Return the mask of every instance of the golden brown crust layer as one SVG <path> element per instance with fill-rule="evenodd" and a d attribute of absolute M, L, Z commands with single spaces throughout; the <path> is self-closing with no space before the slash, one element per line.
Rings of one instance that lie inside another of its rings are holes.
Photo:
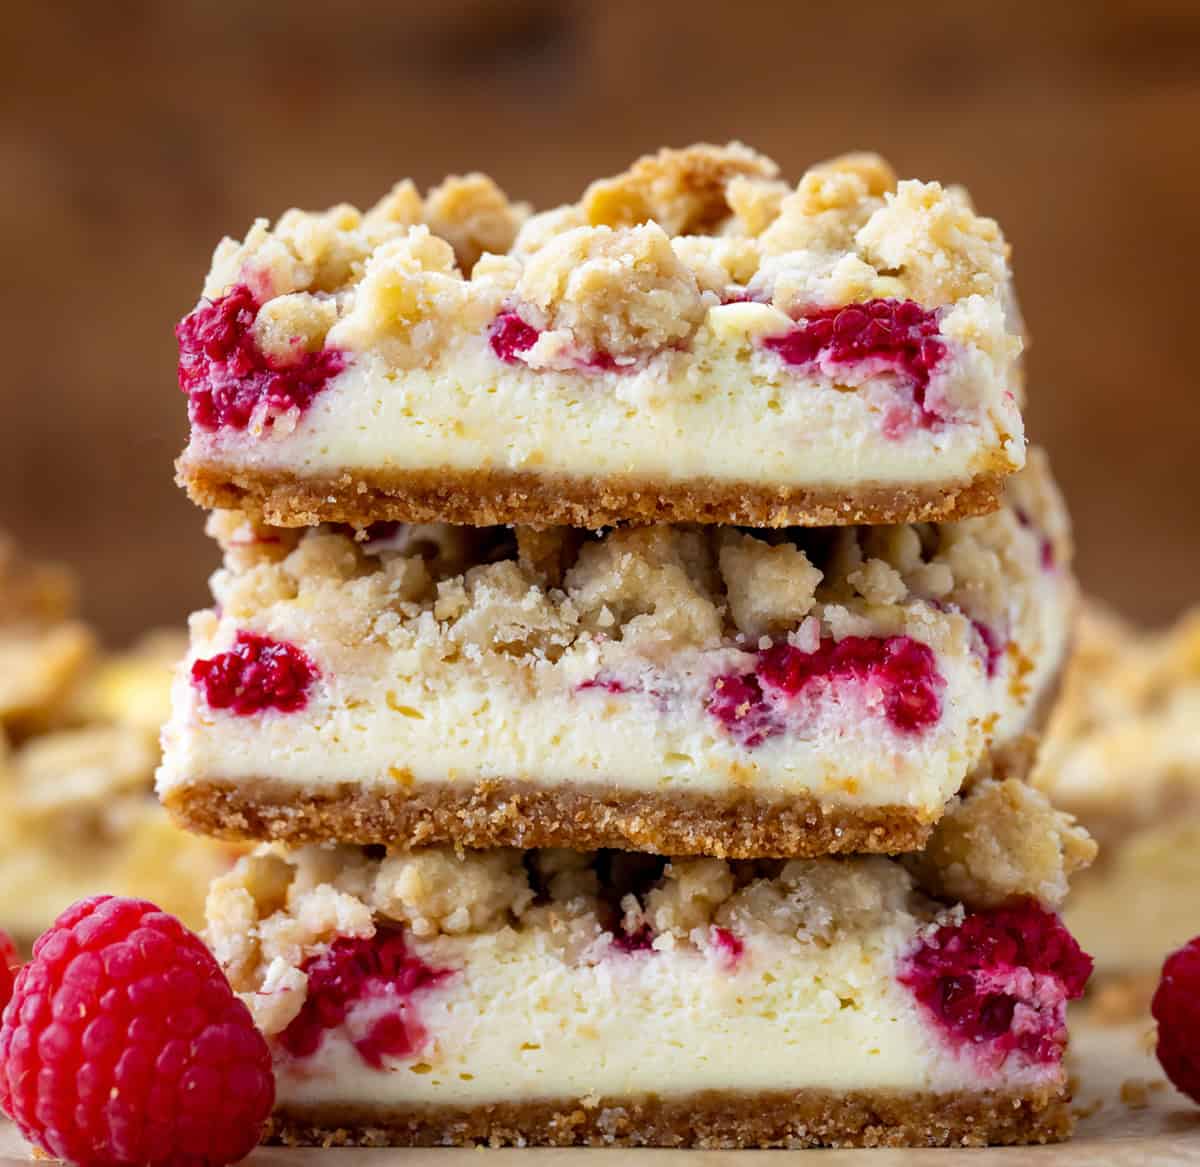
<path fill-rule="evenodd" d="M 911 808 L 897 805 L 855 808 L 827 808 L 812 798 L 758 799 L 741 792 L 725 796 L 630 792 L 597 786 L 576 786 L 568 790 L 545 790 L 523 782 L 502 780 L 413 791 L 344 784 L 319 791 L 302 791 L 290 785 L 261 779 L 232 782 L 209 781 L 168 791 L 162 799 L 175 819 L 186 828 L 220 838 L 269 840 L 298 844 L 327 841 L 415 847 L 449 843 L 472 848 L 498 847 L 638 850 L 673 856 L 700 854 L 723 858 L 814 857 L 831 854 L 896 853 L 921 849 L 929 837 L 933 824 Z"/>
<path fill-rule="evenodd" d="M 302 479 L 283 472 L 264 472 L 199 463 L 185 455 L 177 462 L 178 480 L 198 506 L 245 511 L 274 526 L 294 527 L 333 522 L 362 527 L 378 521 L 441 522 L 478 526 L 513 523 L 535 526 L 565 525 L 593 529 L 620 523 L 698 523 L 767 527 L 856 525 L 955 520 L 996 511 L 1000 504 L 1007 468 L 989 469 L 969 481 L 905 487 L 865 485 L 856 489 L 768 487 L 708 480 L 677 484 L 628 480 L 573 478 L 506 471 L 424 470 L 344 473 L 338 477 Z"/>
<path fill-rule="evenodd" d="M 926 1147 L 1006 1145 L 1058 1142 L 1070 1137 L 1073 1124 L 1068 1098 L 1061 1094 L 1001 1092 L 908 1093 L 878 1090 L 842 1092 L 808 1090 L 748 1092 L 707 1091 L 671 1099 L 652 1097 L 604 1099 L 591 1103 L 569 1100 L 500 1103 L 473 1107 L 419 1106 L 380 1109 L 341 1107 L 281 1108 L 272 1120 L 265 1140 L 286 1145 L 353 1146 L 644 1146 L 725 1149 L 783 1147 Z"/>

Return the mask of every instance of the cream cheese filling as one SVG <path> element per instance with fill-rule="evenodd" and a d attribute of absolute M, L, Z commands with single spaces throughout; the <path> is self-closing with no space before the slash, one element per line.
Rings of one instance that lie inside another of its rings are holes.
<path fill-rule="evenodd" d="M 319 645 L 323 676 L 305 710 L 241 717 L 210 709 L 183 669 L 175 682 L 174 715 L 164 731 L 165 761 L 159 775 L 160 792 L 208 780 L 241 781 L 271 779 L 313 789 L 349 782 L 392 789 L 496 779 L 525 780 L 550 788 L 594 784 L 641 792 L 730 793 L 736 789 L 770 798 L 812 796 L 833 806 L 903 805 L 934 816 L 982 756 L 989 689 L 977 656 L 965 649 L 937 655 L 937 667 L 945 679 L 940 720 L 926 729 L 909 734 L 893 729 L 882 714 L 880 692 L 853 682 L 799 703 L 807 712 L 786 731 L 751 748 L 737 742 L 706 709 L 712 679 L 746 655 L 727 649 L 679 654 L 662 673 L 650 672 L 642 691 L 616 693 L 578 686 L 601 669 L 595 651 L 575 653 L 557 664 L 541 659 L 522 668 L 500 653 L 426 668 L 407 667 L 403 655 L 377 648 Z M 232 642 L 234 627 L 222 627 L 212 642 L 193 644 L 193 657 L 211 656 Z M 282 639 L 294 638 L 302 629 L 275 624 L 263 631 Z"/>
<path fill-rule="evenodd" d="M 958 345 L 930 389 L 944 383 L 948 400 L 965 403 L 946 424 L 889 438 L 883 431 L 887 410 L 912 394 L 885 375 L 852 389 L 822 375 L 793 368 L 741 337 L 732 344 L 715 330 L 740 331 L 726 320 L 758 311 L 782 315 L 762 305 L 738 304 L 712 310 L 717 322 L 698 337 L 691 352 L 659 354 L 643 367 L 627 371 L 563 372 L 504 364 L 491 352 L 485 336 L 470 336 L 431 366 L 397 370 L 374 351 L 364 352 L 316 398 L 305 414 L 277 419 L 268 431 L 194 430 L 187 457 L 201 464 L 286 472 L 315 479 L 351 470 L 381 474 L 406 470 L 507 471 L 576 478 L 605 477 L 670 481 L 711 480 L 764 485 L 827 486 L 967 482 L 982 470 L 1019 469 L 1025 453 L 1021 418 L 1009 384 L 1014 370 L 974 348 Z"/>
<path fill-rule="evenodd" d="M 611 955 L 593 964 L 571 965 L 546 946 L 540 934 L 504 931 L 465 938 L 442 937 L 414 946 L 428 962 L 461 969 L 444 984 L 417 995 L 412 1006 L 427 1035 L 426 1044 L 407 1059 L 389 1059 L 381 1071 L 364 1064 L 343 1029 L 328 1031 L 315 1056 L 296 1061 L 280 1049 L 276 1067 L 279 1104 L 286 1106 L 452 1104 L 565 1098 L 594 1099 L 642 1094 L 683 1095 L 702 1090 L 756 1091 L 800 1089 L 938 1091 L 1027 1085 L 1056 1076 L 1058 1068 L 1012 1064 L 991 1072 L 949 1050 L 894 975 L 896 960 L 913 938 L 916 922 L 906 918 L 876 932 L 846 937 L 830 945 L 763 934 L 750 937 L 735 968 L 713 947 Z"/>

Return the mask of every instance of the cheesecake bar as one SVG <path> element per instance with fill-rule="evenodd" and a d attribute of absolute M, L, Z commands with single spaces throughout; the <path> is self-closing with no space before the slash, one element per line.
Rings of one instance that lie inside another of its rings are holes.
<path fill-rule="evenodd" d="M 317 214 L 292 210 L 218 246 L 198 305 L 178 326 L 180 386 L 187 396 L 192 435 L 177 469 L 192 498 L 206 507 L 243 510 L 281 526 L 385 521 L 556 524 L 594 528 L 626 520 L 789 526 L 944 520 L 994 510 L 1003 479 L 1025 461 L 1019 366 L 1023 331 L 1013 297 L 1007 245 L 995 221 L 977 215 L 963 191 L 934 182 L 902 181 L 874 154 L 849 155 L 815 167 L 791 188 L 769 158 L 735 144 L 663 151 L 588 187 L 578 202 L 532 215 L 481 174 L 450 178 L 423 196 L 406 180 L 365 213 L 345 204 Z"/>
<path fill-rule="evenodd" d="M 38 563 L 23 555 L 13 540 L 0 531 L 0 733 L 16 739 L 40 731 L 61 718 L 62 712 L 95 656 L 95 640 L 89 629 L 76 617 L 76 583 L 66 570 L 51 564 Z"/>
<path fill-rule="evenodd" d="M 1062 703 L 1053 715 L 1035 778 L 1057 803 L 1078 815 L 1102 844 L 1100 863 L 1076 887 L 1068 904 L 1068 922 L 1095 954 L 1100 972 L 1155 982 L 1164 957 L 1200 931 L 1195 895 L 1200 883 L 1200 611 L 1191 612 L 1166 631 L 1145 633 L 1091 604 L 1081 625 L 1079 649 L 1068 670 Z"/>
<path fill-rule="evenodd" d="M 327 526 L 302 532 L 258 526 L 239 513 L 217 513 L 210 526 L 225 548 L 225 567 L 213 577 L 216 607 L 191 618 L 191 652 L 176 679 L 157 788 L 184 826 L 223 837 L 420 845 L 604 848 L 742 858 L 915 850 L 970 772 L 990 757 L 1004 762 L 1036 721 L 1066 650 L 1075 592 L 1065 511 L 1039 452 L 994 514 L 947 524 L 775 531 L 665 526 L 602 531 L 377 525 L 361 533 Z"/>
<path fill-rule="evenodd" d="M 880 856 L 731 862 L 713 858 L 672 859 L 627 852 L 413 850 L 316 845 L 291 850 L 268 844 L 214 884 L 209 896 L 207 940 L 273 1047 L 278 1101 L 272 1136 L 286 1143 L 377 1145 L 637 1145 L 706 1147 L 972 1145 L 1053 1141 L 1069 1134 L 1065 1006 L 1082 991 L 1091 965 L 1038 890 L 1062 891 L 1071 870 L 1091 855 L 1086 835 L 1029 791 L 1019 820 L 1005 823 L 972 871 L 953 876 L 966 899 L 941 899 L 945 887 Z M 1024 845 L 1033 840 L 1042 857 L 1027 871 Z"/>

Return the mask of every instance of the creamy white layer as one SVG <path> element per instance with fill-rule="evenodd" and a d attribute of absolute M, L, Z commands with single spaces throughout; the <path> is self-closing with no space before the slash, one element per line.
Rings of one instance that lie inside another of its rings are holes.
<path fill-rule="evenodd" d="M 269 428 L 194 430 L 185 458 L 194 464 L 322 478 L 348 471 L 381 474 L 410 470 L 503 471 L 572 478 L 649 480 L 673 483 L 706 480 L 793 487 L 895 486 L 968 482 L 981 472 L 1017 470 L 1025 463 L 1023 427 L 1014 394 L 1015 366 L 999 312 L 976 297 L 950 311 L 945 326 L 951 337 L 947 354 L 929 386 L 927 400 L 944 402 L 948 418 L 932 428 L 895 423 L 895 410 L 911 407 L 912 391 L 887 373 L 865 377 L 794 368 L 757 343 L 765 336 L 784 334 L 793 324 L 782 311 L 765 304 L 739 303 L 713 307 L 688 351 L 665 351 L 625 370 L 564 371 L 503 363 L 490 349 L 485 332 L 469 335 L 427 365 L 399 370 L 376 351 L 360 351 L 302 415 L 277 418 Z"/>
<path fill-rule="evenodd" d="M 557 662 L 492 654 L 433 665 L 417 651 L 396 654 L 377 647 L 313 643 L 307 612 L 298 610 L 255 630 L 311 649 L 322 673 L 305 710 L 244 717 L 210 708 L 185 669 L 176 680 L 174 714 L 165 731 L 166 760 L 158 778 L 161 793 L 207 780 L 242 781 L 269 778 L 316 790 L 345 782 L 396 789 L 500 779 L 526 780 L 549 788 L 596 784 L 639 792 L 731 793 L 738 789 L 768 798 L 811 796 L 831 805 L 905 805 L 934 817 L 983 754 L 987 742 L 981 724 L 992 710 L 996 686 L 987 682 L 965 618 L 918 612 L 899 633 L 940 640 L 935 665 L 945 680 L 941 717 L 927 729 L 905 732 L 892 728 L 883 713 L 883 692 L 872 685 L 848 682 L 795 702 L 795 721 L 783 732 L 751 747 L 737 740 L 707 708 L 714 678 L 753 667 L 754 655 L 732 648 L 635 661 L 594 641 L 570 649 Z M 239 622 L 207 613 L 194 617 L 191 659 L 212 657 L 230 646 Z M 611 692 L 605 684 L 626 685 L 631 691 Z"/>
<path fill-rule="evenodd" d="M 315 1056 L 296 1060 L 281 1050 L 276 1070 L 280 1106 L 445 1104 L 655 1094 L 668 1097 L 703 1090 L 753 1091 L 798 1089 L 934 1091 L 1029 1085 L 1052 1078 L 1058 1069 L 1034 1068 L 991 1075 L 942 1047 L 911 996 L 895 979 L 895 961 L 915 935 L 916 921 L 904 916 L 876 935 L 838 941 L 831 946 L 754 937 L 733 967 L 719 947 L 611 955 L 592 965 L 569 965 L 536 934 L 498 933 L 463 938 L 443 937 L 413 946 L 431 964 L 459 969 L 445 983 L 418 994 L 410 1005 L 428 1034 L 425 1043 L 408 1058 L 390 1060 L 382 1072 L 366 1065 L 343 1031 L 331 1031 Z M 347 1028 L 361 1028 L 352 1013 Z"/>

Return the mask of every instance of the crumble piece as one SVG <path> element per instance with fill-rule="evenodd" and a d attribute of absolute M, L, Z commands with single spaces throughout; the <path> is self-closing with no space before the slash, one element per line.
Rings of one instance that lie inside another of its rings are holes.
<path fill-rule="evenodd" d="M 586 222 L 591 226 L 632 227 L 652 220 L 673 236 L 711 233 L 729 218 L 732 208 L 728 194 L 730 185 L 739 180 L 772 181 L 779 171 L 775 163 L 740 143 L 732 142 L 723 147 L 700 144 L 684 149 L 665 149 L 639 159 L 626 173 L 591 183 L 583 197 L 581 207 Z M 744 206 L 748 198 L 744 185 L 741 192 Z"/>
<path fill-rule="evenodd" d="M 451 245 L 422 226 L 411 228 L 407 234 L 379 246 L 367 261 L 362 279 L 355 291 L 352 309 L 329 331 L 329 344 L 354 350 L 380 349 L 397 368 L 411 368 L 430 359 L 450 327 L 456 327 L 468 316 L 480 327 L 495 308 L 467 298 L 467 286 L 457 269 L 455 253 Z"/>
<path fill-rule="evenodd" d="M 1014 896 L 1028 895 L 1052 906 L 1060 906 L 1066 897 L 1070 875 L 1092 864 L 1098 846 L 1072 816 L 1056 810 L 1042 792 L 1017 779 L 978 781 L 948 808 L 924 851 L 905 859 L 922 884 L 947 897 L 984 905 L 998 904 Z"/>
<path fill-rule="evenodd" d="M 936 182 L 926 183 L 912 180 L 899 183 L 894 193 L 885 194 L 885 202 L 858 231 L 855 238 L 865 258 L 879 270 L 899 272 L 911 294 L 926 304 L 945 305 L 974 294 L 991 295 L 1007 280 L 1009 250 L 995 221 L 976 215 L 964 198 Z"/>
<path fill-rule="evenodd" d="M 792 859 L 779 866 L 776 873 L 752 879 L 719 906 L 714 918 L 719 925 L 736 928 L 744 921 L 786 935 L 828 943 L 836 933 L 850 931 L 868 932 L 877 927 L 884 915 L 897 909 L 909 897 L 912 885 L 903 868 L 892 860 L 877 856 L 865 856 L 846 863 L 817 859 Z"/>
<path fill-rule="evenodd" d="M 568 571 L 565 579 L 567 592 L 577 607 L 583 624 L 600 630 L 618 626 L 625 641 L 660 639 L 675 645 L 704 643 L 720 636 L 722 622 L 710 578 L 689 562 L 688 551 L 702 547 L 703 536 L 669 527 L 649 527 L 614 531 L 601 541 L 583 544 L 576 564 Z"/>
<path fill-rule="evenodd" d="M 804 551 L 791 543 L 771 544 L 753 536 L 725 528 L 718 536 L 720 572 L 725 581 L 727 598 L 734 621 L 739 631 L 754 639 L 797 626 L 814 607 L 816 588 L 822 577 L 822 572 L 812 565 Z"/>
<path fill-rule="evenodd" d="M 424 204 L 424 220 L 433 233 L 452 245 L 460 271 L 469 275 L 483 252 L 502 254 L 508 252 L 528 211 L 527 204 L 511 204 L 505 194 L 489 176 L 475 172 L 464 176 L 452 176 L 429 191 Z"/>
<path fill-rule="evenodd" d="M 663 230 L 653 222 L 630 228 L 587 227 L 574 229 L 552 239 L 528 260 L 517 287 L 518 295 L 541 314 L 536 323 L 545 330 L 525 356 L 531 367 L 551 366 L 560 361 L 563 350 L 602 354 L 617 361 L 630 360 L 688 340 L 698 328 L 709 307 L 692 272 L 680 260 Z"/>

